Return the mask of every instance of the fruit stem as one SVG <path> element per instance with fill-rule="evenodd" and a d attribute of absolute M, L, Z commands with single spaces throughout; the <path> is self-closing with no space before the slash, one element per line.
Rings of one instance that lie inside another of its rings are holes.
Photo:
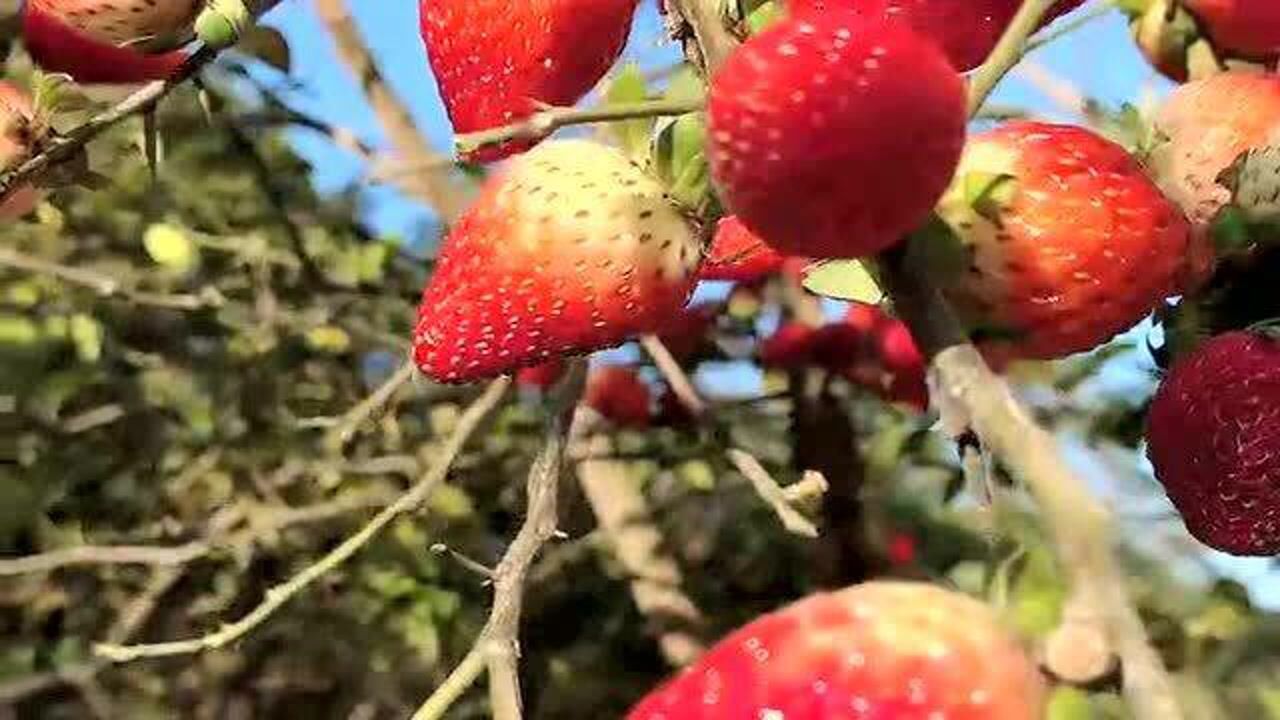
<path fill-rule="evenodd" d="M 1032 48 L 1026 41 L 1041 24 L 1043 19 L 1057 0 L 1025 0 L 992 52 L 973 74 L 970 81 L 968 110 L 971 116 L 977 113 L 1000 81 L 1022 58 Z"/>
<path fill-rule="evenodd" d="M 482 148 L 520 139 L 541 139 L 563 127 L 593 123 L 681 115 L 701 111 L 705 105 L 704 99 L 665 98 L 631 103 L 610 104 L 584 109 L 569 107 L 553 107 L 542 110 L 519 122 L 496 128 L 455 136 L 455 148 L 459 155 L 468 155 Z"/>

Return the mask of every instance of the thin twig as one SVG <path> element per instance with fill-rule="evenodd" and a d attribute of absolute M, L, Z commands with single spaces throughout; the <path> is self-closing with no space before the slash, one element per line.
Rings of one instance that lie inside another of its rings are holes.
<path fill-rule="evenodd" d="M 632 103 L 612 104 L 583 109 L 571 107 L 552 107 L 539 111 L 522 121 L 505 126 L 456 136 L 455 147 L 459 154 L 465 155 L 485 147 L 520 139 L 537 139 L 545 137 L 561 128 L 576 125 L 634 119 L 681 115 L 700 111 L 705 107 L 702 99 L 673 99 L 666 98 Z"/>
<path fill-rule="evenodd" d="M 12 576 L 25 574 L 47 572 L 61 568 L 82 565 L 136 565 L 169 566 L 182 565 L 209 554 L 209 545 L 203 541 L 195 541 L 172 547 L 140 546 L 83 546 L 66 548 L 12 559 L 0 559 L 0 576 Z"/>
<path fill-rule="evenodd" d="M 636 607 L 648 620 L 664 658 L 675 668 L 691 663 L 706 647 L 694 631 L 703 625 L 704 618 L 698 607 L 683 589 L 684 579 L 678 561 L 664 545 L 661 532 L 653 520 L 654 512 L 641 486 L 628 471 L 628 463 L 607 457 L 612 449 L 607 435 L 596 434 L 581 442 L 596 446 L 591 454 L 601 458 L 581 461 L 576 464 L 576 476 L 596 519 L 601 537 L 626 574 Z M 534 575 L 545 576 L 548 568 L 540 567 Z M 586 541 L 586 547 L 601 545 L 599 541 Z"/>
<path fill-rule="evenodd" d="M 653 361 L 676 397 L 693 418 L 700 418 L 705 414 L 708 408 L 706 401 L 701 397 L 690 378 L 659 337 L 655 335 L 643 335 L 640 340 L 640 344 Z"/>
<path fill-rule="evenodd" d="M 164 294 L 142 291 L 131 288 L 125 283 L 109 275 L 91 270 L 67 266 L 8 248 L 0 248 L 0 266 L 53 278 L 68 284 L 85 288 L 104 298 L 119 298 L 137 305 L 178 310 L 196 310 L 221 306 L 225 300 L 216 289 L 211 288 L 200 294 Z"/>
<path fill-rule="evenodd" d="M 510 379 L 505 377 L 492 382 L 480 397 L 463 414 L 453 434 L 446 442 L 436 463 L 418 483 L 333 550 L 283 583 L 268 590 L 262 603 L 239 620 L 225 625 L 217 631 L 196 638 L 162 643 L 129 646 L 107 643 L 94 646 L 98 655 L 114 662 L 128 662 L 136 659 L 185 655 L 219 649 L 243 637 L 269 618 L 280 608 L 318 579 L 342 564 L 361 550 L 388 525 L 403 515 L 416 511 L 444 479 L 466 441 L 501 400 L 510 384 Z"/>
<path fill-rule="evenodd" d="M 407 193 L 421 200 L 437 212 L 446 223 L 450 223 L 462 213 L 467 203 L 466 186 L 458 183 L 452 165 L 446 162 L 436 162 L 443 157 L 427 143 L 405 105 L 385 81 L 377 63 L 370 53 L 348 11 L 345 0 L 316 0 L 315 10 L 334 38 L 338 55 L 360 83 L 376 116 L 403 162 L 416 166 L 431 166 L 430 170 L 400 177 L 397 184 Z"/>
<path fill-rule="evenodd" d="M 527 506 L 526 519 L 493 574 L 494 602 L 489 619 L 467 656 L 414 714 L 412 720 L 438 720 L 487 668 L 490 678 L 490 697 L 493 717 L 497 720 L 518 720 L 521 716 L 521 699 L 517 670 L 519 625 L 523 607 L 524 581 L 532 564 L 543 545 L 557 533 L 559 481 L 571 423 L 576 421 L 575 407 L 582 393 L 586 372 L 585 361 L 574 360 L 556 392 L 542 447 L 530 470 L 526 484 Z"/>
<path fill-rule="evenodd" d="M 406 361 L 380 386 L 370 395 L 342 416 L 326 434 L 324 445 L 330 452 L 340 452 L 352 439 L 362 424 L 387 404 L 396 392 L 413 378 L 415 370 L 414 362 Z"/>
<path fill-rule="evenodd" d="M 726 456 L 739 472 L 750 481 L 756 492 L 771 508 L 787 531 L 803 537 L 814 538 L 819 537 L 819 531 L 815 525 L 791 505 L 785 491 L 754 456 L 739 449 L 734 448 L 727 451 Z"/>

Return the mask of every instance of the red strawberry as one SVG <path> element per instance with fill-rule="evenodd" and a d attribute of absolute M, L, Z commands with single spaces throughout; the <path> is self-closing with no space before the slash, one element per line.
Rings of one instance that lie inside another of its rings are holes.
<path fill-rule="evenodd" d="M 18 161 L 27 157 L 32 146 L 44 131 L 35 120 L 31 98 L 22 90 L 9 82 L 0 81 L 0 170 L 7 170 Z M 30 185 L 16 188 L 0 202 L 0 222 L 17 219 L 31 212 L 39 202 L 40 193 Z"/>
<path fill-rule="evenodd" d="M 929 394 L 926 379 L 926 363 L 905 323 L 891 317 L 877 332 L 877 346 L 881 362 L 889 375 L 890 381 L 886 396 L 891 401 L 904 403 L 922 411 L 927 410 L 929 403 Z"/>
<path fill-rule="evenodd" d="M 1175 363 L 1159 389 L 1150 408 L 1147 431 L 1148 453 L 1158 478 L 1194 537 L 1212 548 L 1239 555 L 1275 555 L 1280 552 L 1280 343 L 1266 333 L 1232 332 L 1211 339 Z"/>
<path fill-rule="evenodd" d="M 900 24 L 863 18 L 850 11 L 833 11 L 798 13 L 748 40 L 724 63 L 712 81 L 709 102 L 709 161 L 724 202 L 748 228 L 783 253 L 824 258 L 865 256 L 881 251 L 924 222 L 951 177 L 963 145 L 966 120 L 964 83 L 936 47 Z"/>
<path fill-rule="evenodd" d="M 563 355 L 585 353 L 619 344 L 636 335 L 661 330 L 682 308 L 692 287 L 700 250 L 694 232 L 659 185 L 616 150 L 586 140 L 548 142 L 512 165 L 509 172 L 490 181 L 483 193 L 447 236 L 422 301 L 414 337 L 415 359 L 422 372 L 439 382 L 460 383 L 497 375 Z"/>
<path fill-rule="evenodd" d="M 907 566 L 915 564 L 918 556 L 918 544 L 914 536 L 905 532 L 893 532 L 886 547 L 888 557 L 891 563 L 896 566 Z"/>
<path fill-rule="evenodd" d="M 985 60 L 1021 5 L 1023 0 L 864 0 L 790 0 L 790 7 L 798 11 L 811 9 L 842 8 L 853 10 L 865 16 L 901 21 L 939 45 L 958 70 L 964 71 L 976 67 Z M 1080 5 L 1085 0 L 1060 0 L 1047 17 L 1046 23 Z"/>
<path fill-rule="evenodd" d="M 166 78 L 175 72 L 188 57 L 182 50 L 147 55 L 146 48 L 168 49 L 190 37 L 194 20 L 205 4 L 199 0 L 44 0 L 27 0 L 22 15 L 24 44 L 35 62 L 47 71 L 64 73 L 83 83 L 133 83 Z"/>
<path fill-rule="evenodd" d="M 667 322 L 659 336 L 663 344 L 676 359 L 684 360 L 694 356 L 709 342 L 708 334 L 724 307 L 721 303 L 705 302 L 684 309 Z"/>
<path fill-rule="evenodd" d="M 780 326 L 775 333 L 761 342 L 759 351 L 761 364 L 768 367 L 790 370 L 802 369 L 812 361 L 817 331 L 810 326 L 796 322 L 788 322 Z"/>
<path fill-rule="evenodd" d="M 588 378 L 582 402 L 616 425 L 632 427 L 647 427 L 651 417 L 651 394 L 649 386 L 642 381 L 633 368 L 613 366 L 595 369 Z"/>
<path fill-rule="evenodd" d="M 843 322 L 830 324 L 819 333 L 814 354 L 820 363 L 832 370 L 843 374 L 849 381 L 872 391 L 889 401 L 905 403 L 923 411 L 928 405 L 928 393 L 925 381 L 925 362 L 905 324 L 873 305 L 854 303 L 848 309 Z"/>
<path fill-rule="evenodd" d="M 1156 114 L 1155 127 L 1162 139 L 1151 152 L 1150 165 L 1163 191 L 1185 211 L 1193 226 L 1194 240 L 1192 255 L 1196 265 L 1189 285 L 1193 287 L 1208 276 L 1212 264 L 1213 250 L 1210 229 L 1215 215 L 1230 199 L 1230 192 L 1216 180 L 1245 151 L 1272 143 L 1280 137 L 1280 76 L 1230 71 L 1184 85 L 1173 92 Z"/>
<path fill-rule="evenodd" d="M 787 258 L 774 250 L 759 237 L 747 229 L 737 217 L 731 216 L 719 221 L 711 247 L 700 271 L 700 279 L 705 280 L 749 283 L 756 282 L 779 271 Z"/>
<path fill-rule="evenodd" d="M 636 0 L 421 0 L 421 34 L 446 108 L 456 133 L 467 133 L 510 124 L 533 114 L 541 104 L 573 105 L 613 67 L 628 37 Z M 483 163 L 526 150 L 533 143 L 522 141 L 482 150 L 467 159 Z"/>
<path fill-rule="evenodd" d="M 971 138 L 954 184 L 939 209 L 971 253 L 971 263 L 948 293 L 973 326 L 992 359 L 1025 358 L 1050 359 L 1092 349 L 1137 323 L 1173 292 L 1188 246 L 1189 228 L 1180 210 L 1164 197 L 1123 148 L 1079 127 L 1016 121 Z"/>
<path fill-rule="evenodd" d="M 516 381 L 519 386 L 546 391 L 554 386 L 562 377 L 566 368 L 565 362 L 558 358 L 544 363 L 520 369 L 516 374 Z"/>
<path fill-rule="evenodd" d="M 1044 706 L 1045 688 L 1036 666 L 988 607 L 969 597 L 926 584 L 877 580 L 837 592 L 816 594 L 752 622 L 723 639 L 688 669 L 650 694 L 631 710 L 626 720 L 862 720 L 868 718 L 886 720 L 1039 720 Z"/>
<path fill-rule="evenodd" d="M 1266 61 L 1274 60 L 1280 53 L 1280 4 L 1273 0 L 1181 0 L 1182 4 L 1200 20 L 1217 49 L 1230 56 Z"/>

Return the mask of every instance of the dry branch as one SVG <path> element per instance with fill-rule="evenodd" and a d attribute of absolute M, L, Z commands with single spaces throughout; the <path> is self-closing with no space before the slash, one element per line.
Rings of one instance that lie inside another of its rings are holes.
<path fill-rule="evenodd" d="M 98 655 L 114 662 L 127 662 L 145 657 L 163 657 L 193 654 L 221 648 L 243 637 L 269 618 L 280 608 L 318 579 L 344 563 L 362 549 L 387 526 L 399 517 L 415 511 L 425 502 L 444 479 L 466 441 L 501 400 L 510 384 L 510 379 L 504 377 L 491 383 L 481 396 L 463 414 L 453 434 L 446 442 L 436 463 L 418 483 L 332 551 L 294 575 L 290 579 L 266 591 L 264 601 L 239 620 L 225 625 L 217 631 L 191 639 L 160 643 L 128 646 L 108 642 L 94 647 Z"/>

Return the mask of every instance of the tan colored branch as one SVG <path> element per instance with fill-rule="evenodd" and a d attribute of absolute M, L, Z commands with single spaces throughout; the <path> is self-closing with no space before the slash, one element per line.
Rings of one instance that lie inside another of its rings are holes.
<path fill-rule="evenodd" d="M 346 6 L 346 0 L 315 0 L 316 10 L 335 40 L 339 56 L 359 81 L 366 93 L 370 104 L 404 164 L 424 168 L 421 172 L 396 176 L 393 181 L 409 194 L 421 200 L 439 213 L 447 224 L 462 214 L 468 202 L 467 192 L 455 179 L 452 165 L 428 144 L 404 104 L 385 81 L 351 17 Z"/>
<path fill-rule="evenodd" d="M 0 248 L 0 267 L 52 277 L 70 285 L 85 288 L 104 298 L 119 298 L 136 305 L 178 310 L 194 310 L 219 307 L 226 301 L 217 290 L 211 287 L 199 294 L 165 294 L 146 292 L 129 287 L 126 283 L 106 274 L 87 269 L 72 267 L 49 261 L 8 248 Z"/>
<path fill-rule="evenodd" d="M 660 99 L 633 103 L 605 105 L 582 109 L 571 107 L 550 107 L 536 113 L 523 121 L 492 129 L 455 136 L 455 148 L 461 154 L 467 154 L 484 147 L 519 139 L 538 139 L 546 137 L 561 128 L 576 125 L 634 119 L 681 115 L 701 111 L 704 107 L 703 100 L 671 99 Z"/>
<path fill-rule="evenodd" d="M 773 511 L 787 531 L 803 537 L 814 538 L 820 536 L 817 527 L 807 518 L 793 507 L 787 493 L 755 457 L 739 449 L 729 449 L 726 454 L 729 460 L 742 475 L 749 480 L 756 493 Z M 814 475 L 821 476 L 813 471 L 809 471 Z"/>
<path fill-rule="evenodd" d="M 690 378 L 659 337 L 655 335 L 646 335 L 641 337 L 640 344 L 653 361 L 676 397 L 693 418 L 702 418 L 708 410 L 707 403 L 700 395 Z"/>
<path fill-rule="evenodd" d="M 683 575 L 678 563 L 663 546 L 663 537 L 654 523 L 647 498 L 628 470 L 628 463 L 611 459 L 592 459 L 577 463 L 576 472 L 579 483 L 596 518 L 605 543 L 620 563 L 628 578 L 632 596 L 640 613 L 652 622 L 663 657 L 674 667 L 684 666 L 701 654 L 706 648 L 693 631 L 703 624 L 703 616 L 697 606 L 683 591 Z M 597 455 L 607 455 L 609 442 L 606 436 L 596 435 L 587 442 L 601 446 Z"/>
<path fill-rule="evenodd" d="M 439 720 L 487 668 L 489 674 L 491 711 L 495 720 L 517 720 L 522 716 L 521 695 L 518 679 L 519 635 L 525 580 L 535 558 L 542 548 L 557 532 L 559 482 L 571 426 L 581 415 L 574 412 L 585 385 L 586 365 L 585 360 L 573 360 L 566 375 L 555 393 L 542 447 L 529 472 L 526 484 L 527 504 L 526 519 L 493 573 L 494 602 L 489 619 L 468 655 L 413 715 L 413 720 Z"/>

